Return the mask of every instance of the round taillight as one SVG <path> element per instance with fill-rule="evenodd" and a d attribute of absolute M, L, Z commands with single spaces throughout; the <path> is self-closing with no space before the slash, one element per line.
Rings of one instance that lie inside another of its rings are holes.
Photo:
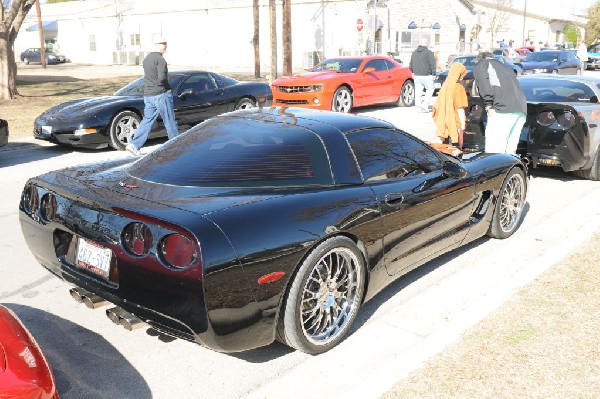
<path fill-rule="evenodd" d="M 39 197 L 36 186 L 31 185 L 25 189 L 23 196 L 23 206 L 27 213 L 36 214 L 39 203 Z"/>
<path fill-rule="evenodd" d="M 570 112 L 565 112 L 558 116 L 557 121 L 560 126 L 564 129 L 568 129 L 574 126 L 576 122 L 576 117 Z"/>
<path fill-rule="evenodd" d="M 44 221 L 49 222 L 54 221 L 55 217 L 56 217 L 57 203 L 55 196 L 51 193 L 47 193 L 42 196 L 40 207 L 41 216 Z"/>
<path fill-rule="evenodd" d="M 556 120 L 554 113 L 551 111 L 543 111 L 538 114 L 537 121 L 540 125 L 545 126 L 549 126 L 553 124 Z"/>
<path fill-rule="evenodd" d="M 122 234 L 122 242 L 125 249 L 130 253 L 137 256 L 141 256 L 147 254 L 152 246 L 152 234 L 149 228 L 144 224 L 137 221 L 126 226 Z"/>
<path fill-rule="evenodd" d="M 188 267 L 194 263 L 197 259 L 197 255 L 196 250 L 192 241 L 186 237 L 180 234 L 170 234 L 163 238 L 159 247 L 162 259 L 168 265 L 175 268 L 179 268 L 179 269 Z"/>

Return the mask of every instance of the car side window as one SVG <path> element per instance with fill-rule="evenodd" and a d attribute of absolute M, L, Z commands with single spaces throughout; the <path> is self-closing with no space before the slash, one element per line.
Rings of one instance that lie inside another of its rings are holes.
<path fill-rule="evenodd" d="M 191 89 L 196 92 L 199 93 L 205 92 L 216 89 L 217 85 L 211 76 L 207 73 L 199 73 L 190 76 L 183 82 L 181 84 L 178 89 L 178 94 L 180 94 L 187 89 Z"/>
<path fill-rule="evenodd" d="M 387 64 L 384 59 L 374 59 L 376 60 L 371 60 L 366 64 L 364 69 L 369 68 L 375 68 L 376 71 L 383 71 L 388 69 Z"/>
<path fill-rule="evenodd" d="M 388 179 L 400 178 L 417 174 L 430 173 L 443 167 L 442 161 L 429 146 L 402 131 L 390 129 L 370 129 L 350 132 L 346 135 L 366 182 L 370 182 Z"/>

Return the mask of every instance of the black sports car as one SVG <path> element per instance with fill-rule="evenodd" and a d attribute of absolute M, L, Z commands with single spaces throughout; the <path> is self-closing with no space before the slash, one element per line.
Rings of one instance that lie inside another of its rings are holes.
<path fill-rule="evenodd" d="M 51 108 L 38 117 L 34 123 L 34 137 L 60 144 L 90 148 L 104 148 L 108 146 L 119 150 L 123 150 L 136 130 L 143 115 L 144 106 L 143 93 L 143 78 L 139 78 L 116 92 L 113 96 L 85 98 L 67 101 Z M 176 71 L 169 73 L 169 82 L 173 92 L 175 112 L 180 131 L 184 131 L 204 120 L 222 113 L 245 108 L 270 105 L 272 98 L 270 86 L 263 82 L 240 82 L 232 78 L 212 72 L 200 71 Z M 149 138 L 162 137 L 167 135 L 160 116 L 149 136 Z"/>
<path fill-rule="evenodd" d="M 543 166 L 561 167 L 565 172 L 571 172 L 581 178 L 592 180 L 600 180 L 600 132 L 598 126 L 600 119 L 600 77 L 588 75 L 526 75 L 518 78 L 527 100 L 528 117 L 521 133 L 517 153 L 528 160 L 532 167 Z M 480 149 L 484 148 L 485 123 L 486 117 L 483 111 L 481 98 L 477 97 L 470 97 L 469 118 L 465 141 Z"/>
<path fill-rule="evenodd" d="M 29 248 L 44 267 L 74 285 L 72 296 L 93 308 L 107 300 L 117 306 L 106 310 L 111 320 L 131 329 L 142 321 L 162 332 L 222 351 L 240 351 L 269 344 L 276 339 L 296 349 L 314 354 L 326 351 L 340 342 L 349 330 L 363 301 L 370 299 L 392 281 L 432 258 L 486 235 L 503 239 L 514 233 L 521 221 L 527 189 L 524 164 L 517 157 L 504 154 L 469 154 L 464 160 L 446 155 L 387 122 L 354 115 L 304 109 L 262 108 L 237 111 L 209 119 L 141 158 L 127 158 L 55 171 L 28 180 L 20 202 L 20 225 Z"/>
<path fill-rule="evenodd" d="M 560 74 L 582 74 L 583 67 L 580 60 L 571 51 L 565 50 L 546 50 L 532 53 L 520 61 L 523 68 L 523 74 L 545 73 Z"/>
<path fill-rule="evenodd" d="M 0 119 L 0 146 L 4 146 L 8 143 L 9 133 L 8 123 L 5 119 Z"/>

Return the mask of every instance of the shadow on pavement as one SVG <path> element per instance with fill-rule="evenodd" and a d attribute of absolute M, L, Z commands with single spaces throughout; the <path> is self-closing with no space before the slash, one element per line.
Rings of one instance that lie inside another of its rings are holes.
<path fill-rule="evenodd" d="M 141 399 L 152 398 L 151 390 L 140 373 L 109 343 L 103 337 L 69 321 L 35 308 L 9 303 L 4 305 L 16 313 L 37 341 L 51 366 L 57 383 L 58 390 L 62 399 L 137 398 Z M 63 348 L 71 348 L 68 352 L 59 352 Z M 84 339 L 80 339 L 82 335 L 86 335 Z"/>

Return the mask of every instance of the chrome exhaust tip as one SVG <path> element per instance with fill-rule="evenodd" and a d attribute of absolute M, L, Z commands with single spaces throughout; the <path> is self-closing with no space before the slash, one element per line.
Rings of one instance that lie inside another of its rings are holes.
<path fill-rule="evenodd" d="M 84 289 L 78 287 L 74 287 L 69 290 L 71 296 L 79 303 L 85 304 L 87 308 L 94 309 L 100 307 L 108 303 L 105 299 L 95 294 Z"/>
<path fill-rule="evenodd" d="M 141 327 L 144 327 L 146 323 L 145 323 L 140 319 L 136 316 L 119 307 L 112 307 L 114 308 L 107 309 L 106 312 L 107 317 L 115 324 L 124 327 L 126 330 L 131 331 Z"/>

